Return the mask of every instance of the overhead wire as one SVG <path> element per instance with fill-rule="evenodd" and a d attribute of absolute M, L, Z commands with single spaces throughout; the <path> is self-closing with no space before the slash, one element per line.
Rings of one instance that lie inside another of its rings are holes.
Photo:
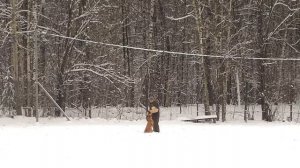
<path fill-rule="evenodd" d="M 262 57 L 264 58 L 254 57 L 244 57 L 228 55 L 212 55 L 193 53 L 178 52 L 172 51 L 162 50 L 145 48 L 129 46 L 127 46 L 116 44 L 100 42 L 89 40 L 82 39 L 78 38 L 65 36 L 56 34 L 48 33 L 42 33 L 45 35 L 56 37 L 73 40 L 89 43 L 107 46 L 121 48 L 125 48 L 135 50 L 145 51 L 152 52 L 169 54 L 178 55 L 194 56 L 199 57 L 219 58 L 220 59 L 234 59 L 253 60 L 258 60 L 277 61 L 300 61 L 300 58 L 268 58 Z"/>

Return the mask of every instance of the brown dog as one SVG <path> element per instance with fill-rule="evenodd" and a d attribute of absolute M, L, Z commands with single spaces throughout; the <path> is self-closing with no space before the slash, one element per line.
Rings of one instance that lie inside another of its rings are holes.
<path fill-rule="evenodd" d="M 145 127 L 144 133 L 152 133 L 153 131 L 153 124 L 152 113 L 148 112 L 147 111 L 147 115 L 146 118 L 147 122 L 146 129 Z"/>

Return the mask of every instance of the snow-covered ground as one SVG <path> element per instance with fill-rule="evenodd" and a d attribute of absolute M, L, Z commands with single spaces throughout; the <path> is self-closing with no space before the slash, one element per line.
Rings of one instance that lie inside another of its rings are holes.
<path fill-rule="evenodd" d="M 256 168 L 260 167 L 271 168 L 298 168 L 300 165 L 300 124 L 296 123 L 281 122 L 269 123 L 258 121 L 249 121 L 248 123 L 238 122 L 219 123 L 214 124 L 202 123 L 189 123 L 176 120 L 164 120 L 160 122 L 161 129 L 161 133 L 144 134 L 143 131 L 146 124 L 144 120 L 137 121 L 90 119 L 74 119 L 69 122 L 62 118 L 55 119 L 41 118 L 40 123 L 35 123 L 35 118 L 28 118 L 18 117 L 14 119 L 6 118 L 0 118 L 0 168 L 58 168 L 62 167 L 67 168 L 122 168 L 150 168 L 154 167 L 169 168 L 199 167 L 204 168 Z"/>

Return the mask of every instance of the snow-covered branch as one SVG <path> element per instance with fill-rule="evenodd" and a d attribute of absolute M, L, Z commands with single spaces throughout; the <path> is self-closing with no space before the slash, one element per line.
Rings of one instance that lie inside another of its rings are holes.
<path fill-rule="evenodd" d="M 174 21 L 179 21 L 190 17 L 195 18 L 193 15 L 189 14 L 188 15 L 176 18 L 175 18 L 172 16 L 168 17 L 170 16 L 166 16 L 166 18 Z"/>
<path fill-rule="evenodd" d="M 133 80 L 130 78 L 126 76 L 121 74 L 115 70 L 109 65 L 111 64 L 103 64 L 99 65 L 87 64 L 81 63 L 83 64 L 76 64 L 68 71 L 71 72 L 88 72 L 96 75 L 97 76 L 102 77 L 108 80 L 109 82 L 114 83 L 116 82 L 121 83 L 127 86 L 129 86 L 130 83 L 133 83 Z"/>
<path fill-rule="evenodd" d="M 280 24 L 278 24 L 278 25 L 270 34 L 269 32 L 268 39 L 269 39 L 275 34 L 278 32 L 277 30 L 291 17 L 298 11 L 294 11 L 293 13 L 289 14 L 284 18 Z"/>
<path fill-rule="evenodd" d="M 293 8 L 295 9 L 292 8 L 288 5 L 284 3 L 280 2 L 277 1 L 274 5 L 274 7 L 278 5 L 280 5 L 284 6 L 290 10 L 291 12 L 295 12 L 300 10 L 300 8 Z"/>

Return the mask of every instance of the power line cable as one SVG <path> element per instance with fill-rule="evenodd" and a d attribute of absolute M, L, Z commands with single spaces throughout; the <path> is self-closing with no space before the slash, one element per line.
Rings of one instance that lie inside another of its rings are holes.
<path fill-rule="evenodd" d="M 259 60 L 278 61 L 300 61 L 300 58 L 266 58 L 248 57 L 243 57 L 228 55 L 220 56 L 222 55 L 215 55 L 197 54 L 190 53 L 178 52 L 162 50 L 151 49 L 138 47 L 128 46 L 121 45 L 108 43 L 94 41 L 90 40 L 86 40 L 73 37 L 69 37 L 61 35 L 55 34 L 43 33 L 46 35 L 67 39 L 79 41 L 83 42 L 96 44 L 113 47 L 124 48 L 136 50 L 152 52 L 160 53 L 164 53 L 176 55 L 184 55 L 189 56 L 206 57 L 223 59 L 235 59 L 254 60 Z"/>

